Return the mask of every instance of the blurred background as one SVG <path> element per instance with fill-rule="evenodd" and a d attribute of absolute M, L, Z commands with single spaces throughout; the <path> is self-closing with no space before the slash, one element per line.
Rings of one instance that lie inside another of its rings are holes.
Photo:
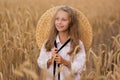
<path fill-rule="evenodd" d="M 93 31 L 93 42 L 91 46 L 92 52 L 96 53 L 95 54 L 95 55 L 99 55 L 101 50 L 100 45 L 102 45 L 102 51 L 104 48 L 104 52 L 107 54 L 112 51 L 115 52 L 120 53 L 118 49 L 120 49 L 119 40 L 115 38 L 120 32 L 120 0 L 0 0 L 0 80 L 44 80 L 43 76 L 42 78 L 40 77 L 44 75 L 39 71 L 41 71 L 36 62 L 40 51 L 36 43 L 35 36 L 36 26 L 37 28 L 37 23 L 43 13 L 47 10 L 55 6 L 62 5 L 68 5 L 78 9 L 81 10 L 88 19 L 92 27 Z M 88 72 L 97 70 L 96 69 L 95 65 L 94 67 L 94 60 L 90 59 L 91 61 L 92 62 L 88 62 L 88 66 L 90 66 Z M 107 70 L 106 72 L 102 70 L 101 70 L 102 65 L 99 69 L 100 74 L 96 75 L 105 75 L 106 77 L 108 71 L 112 70 L 114 68 L 109 68 L 105 69 Z M 118 58 L 117 57 L 118 63 L 116 64 L 119 64 L 120 59 Z M 105 65 L 103 69 L 107 68 L 106 67 Z M 117 40 L 116 43 L 113 41 Z M 107 60 L 108 57 L 104 58 Z M 95 74 L 93 78 L 96 76 Z M 87 80 L 91 80 L 93 79 L 89 79 Z M 107 63 L 103 63 L 106 64 L 107 66 Z M 115 61 L 110 61 L 113 62 Z"/>

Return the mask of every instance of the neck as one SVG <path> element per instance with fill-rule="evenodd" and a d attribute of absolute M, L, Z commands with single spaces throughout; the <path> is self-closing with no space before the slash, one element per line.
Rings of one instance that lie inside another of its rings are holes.
<path fill-rule="evenodd" d="M 61 32 L 60 31 L 59 36 L 60 42 L 63 44 L 67 41 L 69 37 L 68 32 L 65 33 Z"/>

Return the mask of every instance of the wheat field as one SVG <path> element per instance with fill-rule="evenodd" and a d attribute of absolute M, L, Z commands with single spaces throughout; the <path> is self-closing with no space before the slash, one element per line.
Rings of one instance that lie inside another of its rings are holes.
<path fill-rule="evenodd" d="M 37 23 L 41 15 L 47 10 L 55 6 L 60 5 L 69 5 L 82 11 L 86 16 L 90 22 L 91 25 L 93 29 L 93 42 L 90 49 L 87 54 L 86 71 L 82 73 L 81 78 L 81 80 L 120 80 L 120 28 L 120 0 L 70 0 L 72 1 L 66 0 L 42 0 L 44 1 L 38 0 L 0 0 L 0 80 L 45 80 L 45 77 L 46 73 L 39 68 L 37 64 L 37 60 L 39 53 L 40 49 L 38 47 L 36 43 L 35 36 L 35 34 Z M 72 74 L 65 80 L 72 80 Z"/>

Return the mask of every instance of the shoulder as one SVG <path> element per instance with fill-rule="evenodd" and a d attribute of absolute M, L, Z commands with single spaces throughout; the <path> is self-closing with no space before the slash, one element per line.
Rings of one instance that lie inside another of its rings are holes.
<path fill-rule="evenodd" d="M 47 41 L 48 40 L 45 40 L 42 45 L 41 49 L 45 49 L 45 45 Z"/>
<path fill-rule="evenodd" d="M 79 40 L 79 45 L 81 49 L 85 50 L 84 44 L 82 40 Z"/>
<path fill-rule="evenodd" d="M 80 39 L 79 41 L 79 45 L 84 45 L 82 41 Z"/>

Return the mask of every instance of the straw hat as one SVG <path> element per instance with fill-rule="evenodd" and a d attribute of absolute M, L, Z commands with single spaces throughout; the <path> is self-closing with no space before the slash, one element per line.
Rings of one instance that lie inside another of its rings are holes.
<path fill-rule="evenodd" d="M 47 38 L 50 30 L 51 22 L 52 18 L 56 12 L 59 7 L 63 7 L 61 6 L 56 6 L 58 7 L 54 7 L 48 10 L 43 14 L 38 22 L 36 30 L 36 40 L 39 48 L 41 48 L 41 47 L 43 43 Z M 81 38 L 80 40 L 82 40 L 84 44 L 86 50 L 88 50 L 90 48 L 92 41 L 92 37 L 93 37 L 92 33 L 92 29 L 91 25 L 90 25 L 88 20 L 82 12 L 81 12 L 77 9 L 72 8 L 72 9 L 76 10 L 78 14 L 78 18 L 81 26 L 80 27 L 81 32 L 80 30 Z"/>

